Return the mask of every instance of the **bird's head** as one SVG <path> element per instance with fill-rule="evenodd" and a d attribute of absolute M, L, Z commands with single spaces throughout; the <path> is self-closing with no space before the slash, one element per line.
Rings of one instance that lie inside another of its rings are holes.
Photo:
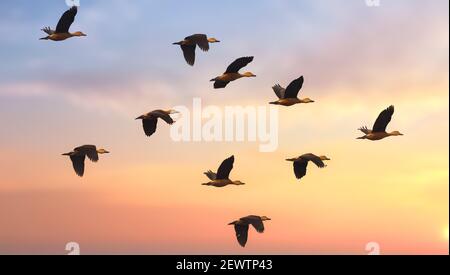
<path fill-rule="evenodd" d="M 389 135 L 394 136 L 403 136 L 403 134 L 398 131 L 394 131 Z"/>
<path fill-rule="evenodd" d="M 234 181 L 234 183 L 233 181 L 234 185 L 244 185 L 246 184 L 240 181 Z"/>
<path fill-rule="evenodd" d="M 180 112 L 176 110 L 172 109 L 165 111 L 169 114 L 179 114 Z"/>
<path fill-rule="evenodd" d="M 78 32 L 74 32 L 73 35 L 74 36 L 80 37 L 84 36 L 88 36 L 87 35 L 80 31 L 76 31 Z"/>
<path fill-rule="evenodd" d="M 99 154 L 106 154 L 110 153 L 110 152 L 104 149 L 98 149 L 97 152 Z"/>
<path fill-rule="evenodd" d="M 304 103 L 314 103 L 315 101 L 309 98 L 306 98 L 301 101 Z"/>
<path fill-rule="evenodd" d="M 327 160 L 332 160 L 326 156 L 320 156 L 320 158 L 322 161 Z"/>
<path fill-rule="evenodd" d="M 261 220 L 263 221 L 272 220 L 266 216 L 261 216 Z"/>
<path fill-rule="evenodd" d="M 221 42 L 215 38 L 208 38 L 208 42 L 211 43 L 216 43 Z"/>
<path fill-rule="evenodd" d="M 246 72 L 242 75 L 245 77 L 256 77 L 256 75 L 251 72 Z"/>

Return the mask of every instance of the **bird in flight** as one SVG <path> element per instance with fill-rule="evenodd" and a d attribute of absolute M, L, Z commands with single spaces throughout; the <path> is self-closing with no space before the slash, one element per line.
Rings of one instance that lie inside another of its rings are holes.
<path fill-rule="evenodd" d="M 231 156 L 231 157 L 223 161 L 219 167 L 217 171 L 217 173 L 215 173 L 210 170 L 204 173 L 211 181 L 207 183 L 203 183 L 202 185 L 218 187 L 224 187 L 230 185 L 242 185 L 246 184 L 240 181 L 233 181 L 229 179 L 229 175 L 231 171 L 233 168 L 234 160 L 234 156 Z"/>
<path fill-rule="evenodd" d="M 208 44 L 212 43 L 216 43 L 221 42 L 215 38 L 209 38 L 204 34 L 195 34 L 185 38 L 182 41 L 173 43 L 173 45 L 180 45 L 181 48 L 183 52 L 184 57 L 187 63 L 192 66 L 194 65 L 195 61 L 196 54 L 195 53 L 197 45 L 201 50 L 208 52 L 210 45 Z"/>
<path fill-rule="evenodd" d="M 68 32 L 70 27 L 74 21 L 77 13 L 77 6 L 73 6 L 62 15 L 57 25 L 55 30 L 53 30 L 49 27 L 46 27 L 41 30 L 48 34 L 48 36 L 39 39 L 43 40 L 62 41 L 72 37 L 77 37 L 88 36 L 80 31 L 72 33 Z"/>
<path fill-rule="evenodd" d="M 99 159 L 99 154 L 105 154 L 110 153 L 110 152 L 104 149 L 99 149 L 94 145 L 84 145 L 74 149 L 71 152 L 62 154 L 62 155 L 67 156 L 69 156 L 72 162 L 72 164 L 76 174 L 81 177 L 83 177 L 85 168 L 85 160 L 86 156 L 93 162 L 97 162 Z"/>
<path fill-rule="evenodd" d="M 178 111 L 174 110 L 170 109 L 172 110 L 155 110 L 146 114 L 140 116 L 135 119 L 138 120 L 142 120 L 144 132 L 149 137 L 153 135 L 156 131 L 158 118 L 164 120 L 167 124 L 172 125 L 174 122 L 170 115 L 173 114 L 179 113 Z"/>
<path fill-rule="evenodd" d="M 370 130 L 365 126 L 358 129 L 366 135 L 356 138 L 359 139 L 367 139 L 373 141 L 381 140 L 387 137 L 394 136 L 403 136 L 403 134 L 398 131 L 394 131 L 389 133 L 386 130 L 387 126 L 390 122 L 394 113 L 394 106 L 391 106 L 381 112 L 374 124 L 372 130 Z"/>
<path fill-rule="evenodd" d="M 295 175 L 297 179 L 301 179 L 302 178 L 306 175 L 308 163 L 311 161 L 312 162 L 319 168 L 323 168 L 327 165 L 322 161 L 330 160 L 328 157 L 324 156 L 317 156 L 313 154 L 309 153 L 301 156 L 297 158 L 286 159 L 286 161 L 288 161 L 293 162 L 293 166 Z"/>
<path fill-rule="evenodd" d="M 286 89 L 281 86 L 278 84 L 272 87 L 272 88 L 277 96 L 278 96 L 279 100 L 269 103 L 274 105 L 291 106 L 296 104 L 305 103 L 313 103 L 314 101 L 309 98 L 299 99 L 298 96 L 299 91 L 301 90 L 304 82 L 304 77 L 302 76 L 297 79 L 293 80 L 287 87 Z"/>
<path fill-rule="evenodd" d="M 253 61 L 254 57 L 252 56 L 250 57 L 245 57 L 239 58 L 229 65 L 225 72 L 222 75 L 210 80 L 210 81 L 214 82 L 214 87 L 215 89 L 224 88 L 232 81 L 245 77 L 255 77 L 257 76 L 250 72 L 246 72 L 242 74 L 238 71 Z"/>
<path fill-rule="evenodd" d="M 248 239 L 248 235 L 249 225 L 252 225 L 258 233 L 263 233 L 264 231 L 264 226 L 263 222 L 271 219 L 265 216 L 261 216 L 251 215 L 239 219 L 228 224 L 229 225 L 234 225 L 237 240 L 239 244 L 244 248 L 246 244 Z"/>

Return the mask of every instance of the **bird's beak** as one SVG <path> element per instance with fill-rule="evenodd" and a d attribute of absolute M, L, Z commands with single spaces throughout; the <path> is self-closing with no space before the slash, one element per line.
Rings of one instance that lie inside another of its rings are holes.
<path fill-rule="evenodd" d="M 290 159 L 286 159 L 286 161 L 291 161 L 292 162 L 296 160 L 297 159 L 292 158 Z"/>
<path fill-rule="evenodd" d="M 143 119 L 143 116 L 140 116 L 135 119 L 136 120 Z"/>
<path fill-rule="evenodd" d="M 111 153 L 109 152 L 111 151 L 106 151 L 105 149 L 104 153 L 107 154 Z"/>
<path fill-rule="evenodd" d="M 173 42 L 175 43 L 171 43 L 174 45 L 181 45 L 181 42 Z"/>
<path fill-rule="evenodd" d="M 63 153 L 62 156 L 66 156 L 70 155 L 70 153 Z"/>

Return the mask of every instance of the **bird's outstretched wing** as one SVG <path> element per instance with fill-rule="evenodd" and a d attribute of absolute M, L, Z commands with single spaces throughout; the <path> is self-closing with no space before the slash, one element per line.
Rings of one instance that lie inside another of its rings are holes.
<path fill-rule="evenodd" d="M 289 84 L 286 89 L 284 98 L 297 98 L 298 96 L 298 94 L 302 87 L 304 82 L 304 79 L 302 75 L 300 78 L 296 79 Z"/>
<path fill-rule="evenodd" d="M 248 231 L 249 227 L 248 224 L 235 224 L 234 227 L 237 239 L 239 244 L 243 247 L 246 245 L 248 237 Z"/>
<path fill-rule="evenodd" d="M 234 156 L 231 156 L 231 157 L 223 161 L 219 167 L 217 173 L 216 179 L 218 180 L 229 179 L 229 175 L 231 171 L 233 168 L 234 160 Z"/>
<path fill-rule="evenodd" d="M 71 155 L 70 158 L 72 162 L 72 164 L 76 174 L 80 177 L 83 177 L 84 173 L 85 163 L 84 165 L 85 159 L 85 155 L 83 154 L 79 155 Z"/>
<path fill-rule="evenodd" d="M 51 35 L 55 33 L 56 32 L 49 27 L 45 27 L 42 29 L 41 30 L 49 35 Z"/>
<path fill-rule="evenodd" d="M 286 89 L 285 89 L 281 86 L 278 84 L 277 84 L 271 88 L 273 89 L 273 90 L 279 99 L 284 99 L 285 95 Z"/>
<path fill-rule="evenodd" d="M 208 171 L 204 173 L 209 179 L 213 181 L 216 180 L 217 176 L 216 173 L 215 173 L 210 170 L 208 170 Z"/>
<path fill-rule="evenodd" d="M 229 83 L 229 82 L 217 80 L 214 83 L 214 88 L 216 89 L 225 88 Z"/>
<path fill-rule="evenodd" d="M 250 57 L 242 57 L 237 59 L 232 63 L 229 65 L 225 73 L 225 74 L 230 73 L 238 73 L 240 69 L 246 66 L 251 62 L 253 61 L 254 57 L 252 56 Z"/>
<path fill-rule="evenodd" d="M 99 160 L 99 155 L 98 157 L 97 149 L 95 145 L 84 145 L 74 149 L 74 151 L 79 152 L 86 155 L 91 161 L 96 162 Z"/>
<path fill-rule="evenodd" d="M 373 132 L 385 132 L 387 126 L 390 122 L 394 113 L 394 106 L 391 105 L 391 106 L 386 109 L 380 113 L 372 129 Z"/>
<path fill-rule="evenodd" d="M 62 15 L 56 27 L 55 33 L 68 33 L 71 25 L 74 22 L 76 14 L 77 14 L 77 7 L 75 6 L 73 6 Z"/>
<path fill-rule="evenodd" d="M 204 34 L 195 34 L 185 38 L 185 40 L 187 40 L 191 41 L 199 46 L 200 49 L 204 51 L 208 51 L 209 49 L 209 43 L 206 35 Z"/>
<path fill-rule="evenodd" d="M 157 124 L 157 117 L 149 119 L 144 119 L 142 120 L 143 124 L 144 131 L 146 135 L 150 137 L 152 135 L 156 132 Z"/>
<path fill-rule="evenodd" d="M 242 219 L 245 220 L 253 226 L 257 232 L 262 233 L 264 232 L 264 225 L 262 220 L 261 217 L 254 215 L 250 215 L 252 216 L 249 216 Z"/>
<path fill-rule="evenodd" d="M 155 117 L 160 118 L 166 122 L 166 123 L 170 125 L 174 123 L 174 121 L 169 114 L 161 110 L 158 110 L 151 112 L 151 115 Z"/>
<path fill-rule="evenodd" d="M 310 154 L 305 154 L 300 157 L 308 161 L 312 161 L 316 166 L 320 168 L 324 168 L 325 167 L 325 163 L 321 160 L 321 158 L 313 154 L 309 153 Z"/>
<path fill-rule="evenodd" d="M 180 46 L 183 52 L 184 57 L 186 61 L 189 65 L 193 66 L 195 62 L 195 52 L 196 46 L 195 44 L 193 45 L 182 45 Z"/>
<path fill-rule="evenodd" d="M 306 175 L 307 169 L 308 161 L 301 159 L 302 160 L 295 161 L 293 164 L 294 169 L 294 173 L 297 179 L 301 179 L 302 178 Z"/>

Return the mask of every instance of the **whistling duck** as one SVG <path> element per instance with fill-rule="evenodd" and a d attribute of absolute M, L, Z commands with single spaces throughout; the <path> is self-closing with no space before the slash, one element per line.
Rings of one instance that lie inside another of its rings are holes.
<path fill-rule="evenodd" d="M 97 149 L 95 145 L 85 145 L 75 148 L 72 152 L 62 154 L 62 155 L 67 156 L 69 156 L 72 162 L 74 170 L 78 176 L 83 177 L 84 173 L 85 165 L 85 159 L 86 155 L 92 162 L 96 162 L 100 159 L 99 158 L 98 154 L 106 154 L 110 152 L 104 149 Z"/>
<path fill-rule="evenodd" d="M 157 123 L 158 119 L 159 118 L 163 120 L 168 124 L 170 125 L 174 123 L 174 120 L 169 116 L 172 114 L 180 113 L 179 112 L 175 110 L 155 110 L 153 111 L 148 113 L 140 116 L 135 119 L 138 120 L 142 120 L 144 132 L 149 137 L 155 133 L 157 127 Z"/>
<path fill-rule="evenodd" d="M 298 94 L 302 87 L 304 82 L 304 78 L 302 75 L 300 78 L 296 79 L 289 84 L 285 90 L 283 87 L 278 84 L 272 87 L 272 88 L 277 96 L 278 96 L 279 100 L 274 102 L 270 102 L 270 104 L 286 106 L 291 106 L 296 104 L 305 103 L 313 103 L 314 101 L 309 98 L 300 99 L 298 98 Z"/>
<path fill-rule="evenodd" d="M 202 185 L 218 187 L 224 187 L 228 185 L 242 185 L 246 184 L 240 181 L 233 181 L 229 179 L 229 175 L 231 171 L 233 168 L 234 160 L 234 156 L 231 156 L 231 157 L 223 161 L 219 167 L 217 171 L 217 174 L 213 172 L 210 170 L 204 173 L 211 181 L 207 183 L 202 184 Z"/>
<path fill-rule="evenodd" d="M 69 28 L 74 21 L 77 13 L 77 7 L 73 6 L 63 14 L 58 23 L 55 30 L 53 30 L 49 27 L 46 27 L 41 30 L 49 35 L 40 39 L 43 40 L 62 41 L 72 37 L 76 37 L 87 36 L 87 35 L 79 31 L 72 33 L 69 32 Z"/>
<path fill-rule="evenodd" d="M 224 88 L 232 81 L 245 77 L 255 77 L 257 76 L 250 72 L 246 72 L 242 74 L 238 72 L 240 71 L 239 70 L 246 66 L 251 62 L 253 61 L 254 57 L 250 56 L 252 57 L 243 57 L 236 60 L 231 64 L 228 67 L 226 71 L 222 75 L 217 77 L 213 79 L 210 80 L 214 82 L 214 87 L 215 89 Z"/>
<path fill-rule="evenodd" d="M 244 248 L 247 242 L 249 226 L 250 224 L 255 228 L 258 233 L 263 233 L 264 231 L 264 226 L 263 221 L 271 220 L 271 219 L 265 216 L 261 216 L 252 215 L 245 217 L 244 217 L 230 223 L 227 225 L 234 225 L 236 236 L 237 239 L 239 244 Z"/>
<path fill-rule="evenodd" d="M 365 135 L 361 137 L 357 138 L 358 139 L 367 139 L 373 141 L 375 141 L 383 139 L 387 137 L 394 136 L 403 136 L 403 134 L 398 131 L 394 131 L 390 133 L 386 133 L 386 128 L 387 126 L 390 122 L 394 113 L 394 106 L 391 105 L 391 106 L 381 112 L 374 125 L 373 126 L 372 130 L 370 130 L 365 126 L 358 129 L 363 132 Z"/>
<path fill-rule="evenodd" d="M 216 43 L 221 42 L 215 38 L 209 38 L 204 34 L 195 34 L 187 37 L 183 40 L 182 41 L 173 43 L 173 45 L 180 45 L 181 48 L 183 52 L 184 57 L 186 61 L 189 65 L 193 66 L 195 62 L 195 52 L 197 44 L 199 48 L 205 52 L 209 50 L 209 43 Z"/>
<path fill-rule="evenodd" d="M 302 178 L 306 175 L 308 162 L 310 161 L 314 163 L 317 167 L 322 168 L 326 166 L 323 161 L 327 160 L 331 160 L 328 157 L 324 156 L 317 156 L 313 154 L 309 153 L 310 154 L 305 154 L 297 158 L 286 159 L 286 161 L 290 161 L 293 162 L 294 172 L 297 179 L 301 179 Z"/>

